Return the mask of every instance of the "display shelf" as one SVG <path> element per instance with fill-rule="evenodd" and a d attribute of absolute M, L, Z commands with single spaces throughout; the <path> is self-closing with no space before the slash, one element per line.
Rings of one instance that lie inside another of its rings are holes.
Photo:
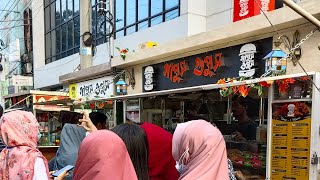
<path fill-rule="evenodd" d="M 273 100 L 272 103 L 280 103 L 295 102 L 305 102 L 312 101 L 312 99 L 310 98 L 303 98 L 299 99 L 283 99 Z"/>

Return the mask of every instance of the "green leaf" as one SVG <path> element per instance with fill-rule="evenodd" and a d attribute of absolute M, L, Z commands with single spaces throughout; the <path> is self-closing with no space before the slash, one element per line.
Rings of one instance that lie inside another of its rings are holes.
<path fill-rule="evenodd" d="M 251 84 L 251 86 L 255 89 L 257 89 L 259 97 L 260 96 L 261 96 L 263 92 L 263 89 L 261 85 L 259 84 Z"/>
<path fill-rule="evenodd" d="M 233 93 L 232 88 L 228 87 L 230 88 L 224 90 L 220 89 L 220 91 L 219 91 L 221 96 L 226 97 Z"/>

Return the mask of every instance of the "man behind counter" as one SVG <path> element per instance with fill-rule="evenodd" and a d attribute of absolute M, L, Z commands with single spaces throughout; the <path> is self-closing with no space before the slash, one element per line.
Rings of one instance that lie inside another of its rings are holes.
<path fill-rule="evenodd" d="M 188 106 L 187 104 L 185 108 L 186 110 L 186 117 L 184 121 L 185 122 L 193 120 L 198 120 L 200 119 L 205 120 L 209 122 L 210 122 L 208 118 L 205 117 L 198 114 L 198 109 L 200 109 L 196 106 L 192 104 L 188 104 Z"/>
<path fill-rule="evenodd" d="M 234 97 L 232 103 L 232 108 L 233 116 L 238 120 L 238 124 L 236 126 L 234 130 L 234 133 L 232 133 L 234 139 L 238 141 L 256 140 L 256 131 L 257 125 L 254 120 L 255 116 L 256 118 L 258 114 L 258 104 L 252 99 L 248 97 L 245 98 L 241 97 Z"/>

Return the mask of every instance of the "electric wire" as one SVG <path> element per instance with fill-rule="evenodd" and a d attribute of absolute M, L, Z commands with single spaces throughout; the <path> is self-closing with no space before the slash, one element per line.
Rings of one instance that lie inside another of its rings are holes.
<path fill-rule="evenodd" d="M 266 13 L 262 9 L 260 5 L 257 1 L 258 0 L 254 0 L 254 1 L 258 6 L 260 10 L 263 14 L 264 16 L 268 21 L 271 26 L 272 26 L 278 37 L 278 40 L 281 40 L 284 44 L 286 47 L 287 48 L 290 50 L 292 49 L 290 44 L 287 44 L 290 42 L 286 42 L 282 39 L 280 34 L 276 28 L 272 23 L 270 19 L 268 17 Z M 298 60 L 296 62 L 300 67 L 306 75 L 308 78 L 312 83 L 314 85 L 318 92 L 320 92 L 320 89 L 309 75 L 306 70 Z M 295 54 L 290 52 L 290 55 L 295 57 Z"/>
<path fill-rule="evenodd" d="M 10 72 L 5 76 L 7 80 L 7 78 L 22 64 L 18 64 L 16 67 L 12 68 Z M 25 10 L 29 8 L 32 4 L 32 1 L 34 0 L 28 0 L 30 1 L 26 4 L 30 4 L 28 5 L 24 8 Z M 38 10 L 38 11 L 35 16 L 36 18 L 36 16 L 39 12 L 41 7 L 41 5 L 37 8 Z M 16 27 L 20 27 L 18 26 L 14 26 L 10 28 L 9 29 L 11 29 Z M 9 47 L 9 45 L 8 45 L 3 49 L 1 50 L 3 50 Z M 29 24 L 25 24 L 24 25 L 20 25 L 20 26 L 31 25 Z M 15 32 L 14 36 L 11 37 L 16 37 L 15 36 L 17 32 Z M 9 31 L 8 32 L 5 36 L 8 35 Z M 9 54 L 13 53 L 14 52 L 10 52 Z M 16 5 L 20 2 L 18 1 Z M 10 39 L 9 43 L 10 41 L 11 43 L 11 38 Z M 10 21 L 9 25 L 11 23 Z M 21 17 L 21 12 L 20 15 Z M 7 29 L 9 28 L 5 28 Z M 20 39 L 19 40 L 20 42 Z"/>
<path fill-rule="evenodd" d="M 12 29 L 17 27 L 21 27 L 27 25 L 31 25 L 29 24 L 23 24 L 25 25 L 21 25 L 9 28 L 3 29 L 5 30 Z M 28 9 L 32 4 L 32 2 L 33 0 L 28 0 L 30 1 L 26 4 L 29 4 L 23 9 Z M 39 7 L 35 7 L 36 10 L 34 12 L 38 11 L 35 16 L 36 18 L 36 16 L 39 12 L 41 8 L 41 4 Z M 7 31 L 7 33 L 3 36 L 1 37 L 3 37 L 7 36 L 10 32 L 11 31 Z M 17 32 L 16 30 L 14 34 L 14 35 L 9 38 L 15 37 L 15 36 Z M 8 45 L 7 44 L 6 48 L 8 47 L 10 46 Z M 11 38 L 10 40 L 7 42 L 11 42 Z M 10 23 L 7 25 L 10 25 L 11 21 Z M 37 1 L 35 0 L 34 0 L 34 2 Z M 4 50 L 5 48 L 3 49 L 1 50 Z M 38 0 L 40 1 L 42 0 Z"/>
<path fill-rule="evenodd" d="M 10 2 L 10 0 L 7 1 L 9 2 L 5 5 L 4 9 L 6 9 L 7 5 L 8 6 Z M 3 12 L 5 11 L 1 11 L 0 14 L 0 18 L 2 14 L 2 12 Z"/>

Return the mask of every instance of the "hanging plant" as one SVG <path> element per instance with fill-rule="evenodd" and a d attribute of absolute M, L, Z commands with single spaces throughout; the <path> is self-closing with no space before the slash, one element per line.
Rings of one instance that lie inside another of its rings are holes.
<path fill-rule="evenodd" d="M 238 89 L 241 96 L 246 97 L 248 94 L 252 87 L 249 85 L 242 85 L 238 86 Z"/>
<path fill-rule="evenodd" d="M 128 48 L 122 49 L 121 49 L 118 47 L 115 48 L 119 51 L 119 52 L 122 59 L 125 60 L 126 58 L 126 53 L 130 52 L 129 51 L 129 49 Z"/>
<path fill-rule="evenodd" d="M 249 84 L 248 84 L 236 86 L 226 87 L 220 89 L 220 91 L 219 91 L 221 96 L 226 97 L 232 94 L 238 94 L 244 97 L 246 97 L 252 89 L 256 89 L 258 91 L 258 95 L 261 96 L 263 92 L 263 87 L 270 87 L 273 82 L 274 81 L 269 81 L 267 82 L 265 81 L 257 83 Z M 229 78 L 226 80 L 223 78 L 218 81 L 217 84 L 224 84 L 236 82 L 238 81 L 236 78 Z M 239 81 L 242 81 L 245 79 L 241 78 L 240 77 Z"/>
<path fill-rule="evenodd" d="M 95 106 L 95 102 L 91 102 L 89 105 L 91 109 L 95 109 L 96 105 Z"/>
<path fill-rule="evenodd" d="M 98 105 L 98 108 L 101 109 L 104 107 L 104 102 L 100 102 Z"/>
<path fill-rule="evenodd" d="M 223 87 L 225 88 L 221 88 L 220 91 L 219 90 L 221 96 L 226 97 L 233 93 L 233 92 L 231 88 Z M 226 80 L 223 78 L 224 79 L 220 79 L 217 83 L 218 84 L 226 84 Z"/>
<path fill-rule="evenodd" d="M 301 81 L 309 81 L 310 79 L 311 78 L 307 76 L 303 76 L 298 79 Z"/>
<path fill-rule="evenodd" d="M 105 104 L 112 105 L 113 103 L 113 101 L 109 100 L 105 102 L 107 103 Z"/>
<path fill-rule="evenodd" d="M 276 80 L 276 84 L 278 85 L 279 92 L 282 93 L 287 93 L 289 89 L 291 83 L 292 84 L 293 84 L 297 81 L 293 78 L 288 78 L 286 79 Z"/>

